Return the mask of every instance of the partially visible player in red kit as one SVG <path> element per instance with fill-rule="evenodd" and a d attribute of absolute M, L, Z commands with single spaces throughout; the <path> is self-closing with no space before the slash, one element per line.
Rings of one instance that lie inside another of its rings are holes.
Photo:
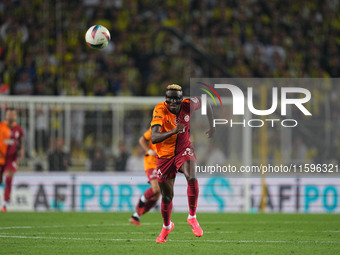
<path fill-rule="evenodd" d="M 190 128 L 189 124 L 192 113 L 201 107 L 200 100 L 197 96 L 189 99 L 183 99 L 181 86 L 173 84 L 168 86 L 167 85 L 165 102 L 159 104 L 154 108 L 153 115 L 153 119 L 151 123 L 152 135 L 151 137 L 152 143 L 156 144 L 157 160 L 157 176 L 162 196 L 161 207 L 161 211 L 163 219 L 163 227 L 155 243 L 165 243 L 169 234 L 175 226 L 171 221 L 171 217 L 174 181 L 178 171 L 183 173 L 187 181 L 187 193 L 189 209 L 189 214 L 187 220 L 192 229 L 194 235 L 199 237 L 203 235 L 203 231 L 196 218 L 196 209 L 199 192 L 199 188 L 195 170 L 196 164 L 196 157 L 193 146 L 189 140 L 190 134 Z M 209 138 L 215 134 L 215 129 L 213 126 L 213 113 L 210 104 L 207 104 L 207 115 L 209 122 L 210 128 L 206 133 Z"/>
<path fill-rule="evenodd" d="M 151 208 L 155 206 L 160 196 L 160 191 L 157 179 L 157 164 L 156 151 L 155 145 L 151 143 L 151 127 L 139 138 L 139 143 L 145 152 L 144 162 L 144 166 L 145 172 L 149 180 L 151 187 L 146 190 L 139 200 L 138 204 L 137 204 L 135 213 L 130 217 L 130 222 L 136 225 L 141 225 L 140 221 L 140 217 L 150 210 Z"/>
<path fill-rule="evenodd" d="M 22 128 L 18 125 L 16 121 L 17 117 L 17 113 L 15 109 L 10 108 L 6 110 L 6 120 L 0 123 L 0 184 L 2 184 L 3 176 L 7 177 L 6 178 L 5 183 L 4 196 L 4 200 L 1 211 L 6 212 L 7 211 L 6 207 L 10 199 L 11 193 L 12 183 L 13 177 L 18 167 L 18 157 L 22 158 L 24 157 L 23 140 L 23 132 Z"/>

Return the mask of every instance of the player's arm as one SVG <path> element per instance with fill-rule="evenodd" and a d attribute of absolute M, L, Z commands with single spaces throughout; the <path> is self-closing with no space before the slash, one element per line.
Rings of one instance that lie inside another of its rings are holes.
<path fill-rule="evenodd" d="M 0 122 L 0 157 L 1 161 L 4 161 L 5 160 L 6 152 L 6 147 L 4 143 L 4 131 L 2 129 L 2 125 L 1 125 L 2 123 Z"/>
<path fill-rule="evenodd" d="M 185 126 L 184 124 L 180 123 L 175 127 L 175 128 L 167 132 L 160 132 L 161 128 L 161 125 L 156 125 L 152 126 L 152 131 L 151 140 L 154 144 L 162 142 L 173 135 L 177 134 L 183 130 Z"/>
<path fill-rule="evenodd" d="M 17 148 L 18 146 L 18 154 L 19 158 L 22 158 L 20 159 L 24 158 L 24 148 L 23 141 L 23 137 L 20 137 L 18 141 Z"/>
<path fill-rule="evenodd" d="M 212 107 L 211 107 L 210 103 L 207 103 L 207 116 L 209 123 L 210 128 L 205 133 L 208 137 L 209 138 L 213 137 L 215 133 L 216 130 L 214 126 L 213 125 L 213 120 L 214 120 Z"/>
<path fill-rule="evenodd" d="M 151 123 L 151 142 L 154 144 L 163 142 L 165 140 L 173 135 L 174 135 L 184 130 L 185 125 L 181 123 L 180 123 L 173 129 L 167 132 L 161 132 L 161 128 L 163 124 L 164 116 L 166 115 L 161 107 L 156 106 L 153 113 L 153 119 Z"/>
<path fill-rule="evenodd" d="M 151 142 L 147 140 L 144 136 L 143 134 L 139 139 L 139 143 L 146 153 L 152 156 L 156 156 L 156 152 L 153 150 L 149 148 L 149 142 Z"/>
<path fill-rule="evenodd" d="M 210 103 L 207 103 L 207 116 L 209 123 L 210 128 L 205 133 L 209 138 L 213 137 L 216 131 L 214 126 L 213 125 L 213 120 L 214 120 L 212 107 L 211 107 Z M 199 97 L 192 97 L 190 98 L 190 102 L 191 110 L 194 111 L 195 111 L 201 108 L 201 101 Z"/>

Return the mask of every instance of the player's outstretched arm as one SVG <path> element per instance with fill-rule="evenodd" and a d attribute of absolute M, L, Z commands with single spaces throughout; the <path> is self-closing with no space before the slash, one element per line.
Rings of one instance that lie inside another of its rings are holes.
<path fill-rule="evenodd" d="M 18 140 L 17 149 L 17 153 L 19 158 L 22 159 L 24 158 L 24 150 L 23 139 L 22 137 Z"/>
<path fill-rule="evenodd" d="M 151 130 L 152 130 L 151 140 L 153 144 L 159 143 L 165 140 L 175 134 L 177 134 L 183 130 L 185 126 L 184 124 L 180 123 L 175 127 L 175 128 L 167 132 L 160 132 L 162 126 L 158 125 L 153 126 Z"/>
<path fill-rule="evenodd" d="M 157 155 L 155 151 L 149 148 L 149 141 L 147 140 L 146 139 L 144 136 L 141 136 L 139 139 L 139 143 L 146 153 L 147 153 L 152 156 L 156 156 Z"/>
<path fill-rule="evenodd" d="M 216 129 L 215 128 L 213 125 L 213 119 L 214 119 L 213 115 L 213 111 L 211 106 L 208 102 L 207 107 L 207 116 L 209 123 L 210 128 L 205 133 L 208 137 L 209 138 L 213 137 L 215 134 Z"/>
<path fill-rule="evenodd" d="M 139 138 L 139 143 L 140 145 L 144 150 L 146 153 L 149 149 L 148 142 L 145 138 L 146 137 L 142 136 Z"/>

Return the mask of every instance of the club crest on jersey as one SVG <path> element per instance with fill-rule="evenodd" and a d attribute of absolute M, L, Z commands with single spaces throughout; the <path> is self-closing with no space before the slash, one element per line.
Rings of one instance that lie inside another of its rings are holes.
<path fill-rule="evenodd" d="M 190 118 L 189 115 L 186 115 L 184 118 L 185 121 L 188 122 Z"/>

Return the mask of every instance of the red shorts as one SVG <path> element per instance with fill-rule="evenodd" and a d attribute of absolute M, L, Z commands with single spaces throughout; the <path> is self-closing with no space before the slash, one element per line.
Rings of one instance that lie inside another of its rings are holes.
<path fill-rule="evenodd" d="M 146 172 L 146 174 L 149 180 L 150 181 L 156 179 L 157 179 L 157 169 L 149 168 L 151 169 L 147 169 Z"/>
<path fill-rule="evenodd" d="M 6 161 L 5 165 L 1 165 L 1 169 L 4 171 L 17 171 L 18 166 L 17 161 L 18 160 L 6 160 Z"/>
<path fill-rule="evenodd" d="M 193 147 L 189 148 L 187 148 L 174 156 L 170 158 L 165 159 L 159 158 L 157 158 L 157 176 L 158 182 L 164 182 L 169 179 L 175 178 L 178 171 L 183 164 L 187 161 L 193 161 L 197 163 L 196 155 L 195 155 Z"/>

